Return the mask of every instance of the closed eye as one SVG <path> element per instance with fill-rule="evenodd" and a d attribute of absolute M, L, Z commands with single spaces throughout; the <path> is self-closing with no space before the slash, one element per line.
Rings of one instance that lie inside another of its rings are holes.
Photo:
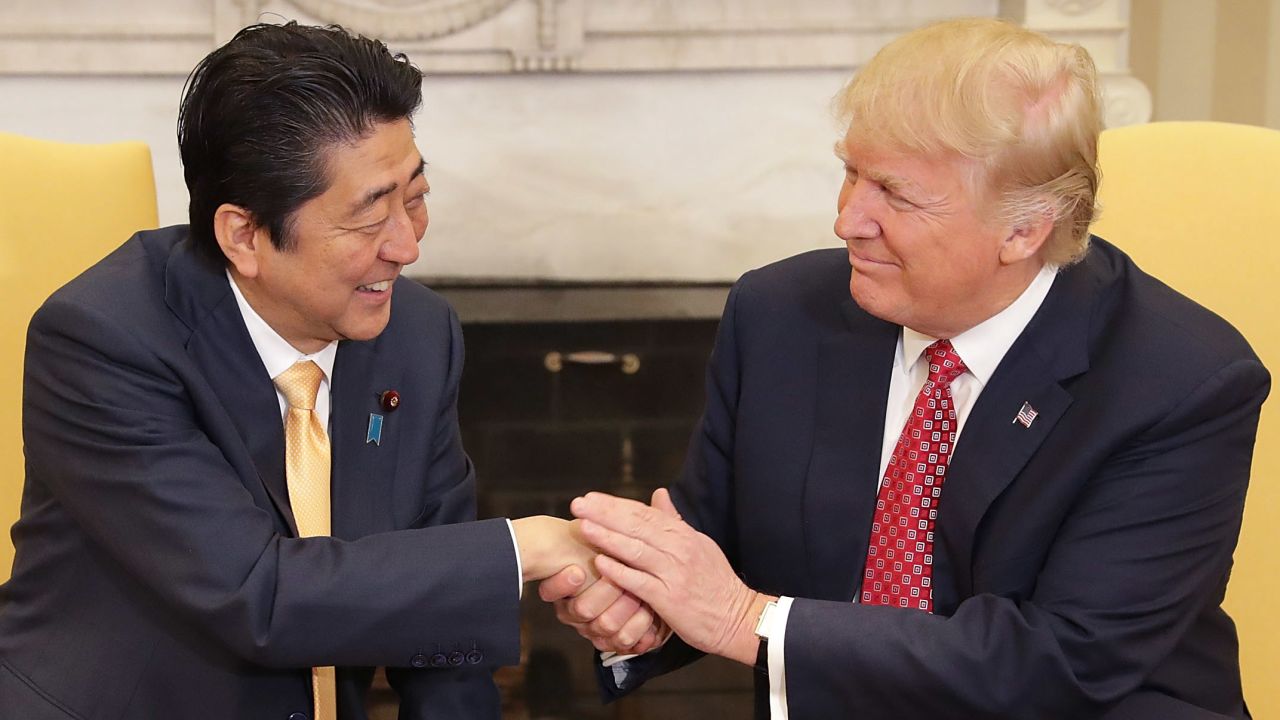
<path fill-rule="evenodd" d="M 904 197 L 894 192 L 886 190 L 889 201 L 889 203 L 897 208 L 906 210 L 919 208 L 919 205 Z"/>
<path fill-rule="evenodd" d="M 386 217 L 376 222 L 357 228 L 357 231 L 365 234 L 374 235 L 379 233 L 386 222 Z"/>

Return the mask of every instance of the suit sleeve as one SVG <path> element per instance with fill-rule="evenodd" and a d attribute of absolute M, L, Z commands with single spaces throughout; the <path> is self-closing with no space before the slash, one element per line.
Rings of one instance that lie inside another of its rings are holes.
<path fill-rule="evenodd" d="M 430 461 L 423 481 L 431 497 L 438 498 L 438 504 L 425 512 L 417 522 L 417 527 L 428 527 L 476 521 L 476 485 L 474 469 L 463 449 L 457 414 L 457 401 L 464 355 L 463 335 L 456 313 L 449 309 L 450 363 L 435 433 L 430 446 Z M 501 718 L 500 697 L 490 667 L 465 665 L 460 668 L 439 669 L 387 668 L 387 679 L 400 698 L 400 717 L 404 719 L 440 717 L 459 718 Z M 486 580 L 491 583 L 505 583 L 512 594 L 518 596 L 520 578 L 513 568 L 511 574 Z"/>
<path fill-rule="evenodd" d="M 789 710 L 794 718 L 828 717 L 839 707 L 849 716 L 959 718 L 1096 717 L 1132 693 L 1181 638 L 1196 615 L 1219 602 L 1240 525 L 1258 414 L 1270 380 L 1261 365 L 1251 359 L 1228 363 L 1194 389 L 1164 418 L 1106 462 L 1088 481 L 1057 533 L 1032 594 L 1021 601 L 982 593 L 962 601 L 952 617 L 845 603 L 796 599 L 788 623 L 785 651 Z"/>
<path fill-rule="evenodd" d="M 483 650 L 483 666 L 518 663 L 518 602 L 509 582 L 471 582 L 476 577 L 510 579 L 516 563 L 504 520 L 405 530 L 345 541 L 331 537 L 291 538 L 276 534 L 270 514 L 255 505 L 246 487 L 198 418 L 187 386 L 203 379 L 178 373 L 176 361 L 163 358 L 141 335 L 80 304 L 53 299 L 38 311 L 30 325 L 24 384 L 24 434 L 29 482 L 42 482 L 108 557 L 178 615 L 249 662 L 271 667 L 408 665 L 434 647 L 474 646 Z M 454 436 L 435 439 L 458 467 L 469 467 Z M 460 514 L 468 502 L 455 498 L 443 504 L 441 513 Z M 459 499 L 472 494 L 470 474 L 458 474 Z M 456 386 L 461 347 L 448 380 Z"/>

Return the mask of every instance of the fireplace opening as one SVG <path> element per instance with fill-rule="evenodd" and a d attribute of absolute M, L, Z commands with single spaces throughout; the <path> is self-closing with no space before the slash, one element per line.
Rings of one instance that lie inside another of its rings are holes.
<path fill-rule="evenodd" d="M 646 501 L 654 489 L 676 479 L 704 402 L 705 368 L 728 289 L 726 284 L 438 284 L 428 283 L 451 301 L 463 322 L 467 356 L 458 405 L 464 444 L 477 469 L 480 517 L 518 517 L 537 513 L 569 517 L 568 503 L 576 496 L 593 489 Z M 752 677 L 748 668 L 714 657 L 653 681 L 621 701 L 604 707 L 598 696 L 591 645 L 555 620 L 553 609 L 528 591 L 522 604 L 523 664 L 498 673 L 504 696 L 504 718 L 661 718 L 750 717 Z"/>

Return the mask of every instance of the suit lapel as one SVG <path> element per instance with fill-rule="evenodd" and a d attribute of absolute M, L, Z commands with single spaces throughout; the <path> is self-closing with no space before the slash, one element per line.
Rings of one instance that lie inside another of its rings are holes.
<path fill-rule="evenodd" d="M 331 495 L 333 504 L 332 535 L 352 539 L 380 529 L 392 529 L 385 511 L 385 498 L 392 497 L 391 486 L 397 467 L 402 423 L 395 412 L 384 411 L 380 403 L 381 392 L 396 388 L 401 378 L 399 369 L 388 369 L 395 363 L 377 362 L 378 346 L 384 339 L 364 342 L 342 341 L 335 360 L 330 422 L 332 455 Z M 382 427 L 379 442 L 369 441 L 369 427 L 371 414 L 382 415 Z M 425 444 L 431 440 L 424 437 L 419 440 Z"/>
<path fill-rule="evenodd" d="M 290 508 L 284 470 L 284 439 L 280 408 L 274 387 L 252 342 L 223 270 L 206 265 L 193 254 L 189 239 L 174 247 L 166 267 L 166 303 L 191 331 L 186 348 L 225 409 L 251 456 L 258 475 L 282 521 L 295 537 L 298 533 Z"/>
<path fill-rule="evenodd" d="M 887 393 L 899 327 L 870 317 L 858 309 L 851 297 L 841 305 L 845 326 L 822 341 L 818 355 L 815 435 L 804 497 L 804 531 L 813 595 L 819 599 L 848 600 L 853 596 L 865 554 L 876 497 L 875 479 L 878 474 Z"/>
<path fill-rule="evenodd" d="M 962 598 L 972 595 L 972 558 L 977 527 L 990 506 L 1019 473 L 1069 407 L 1073 397 L 1060 383 L 1088 369 L 1087 338 L 1092 296 L 1083 264 L 1061 271 L 1043 305 L 1008 351 L 970 412 L 949 467 L 940 505 L 933 567 L 935 612 L 949 616 Z M 1014 420 L 1024 403 L 1029 403 L 1038 414 L 1028 427 Z"/>

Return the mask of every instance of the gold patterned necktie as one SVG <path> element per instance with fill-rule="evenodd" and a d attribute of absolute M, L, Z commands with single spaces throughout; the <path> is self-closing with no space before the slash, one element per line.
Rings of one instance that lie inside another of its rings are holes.
<path fill-rule="evenodd" d="M 327 535 L 331 534 L 330 485 L 330 446 L 326 429 L 315 409 L 317 393 L 324 376 L 322 369 L 311 360 L 296 363 L 273 380 L 289 406 L 285 422 L 286 478 L 290 503 L 300 537 Z M 337 720 L 335 670 L 331 667 L 317 667 L 312 669 L 315 720 Z"/>

